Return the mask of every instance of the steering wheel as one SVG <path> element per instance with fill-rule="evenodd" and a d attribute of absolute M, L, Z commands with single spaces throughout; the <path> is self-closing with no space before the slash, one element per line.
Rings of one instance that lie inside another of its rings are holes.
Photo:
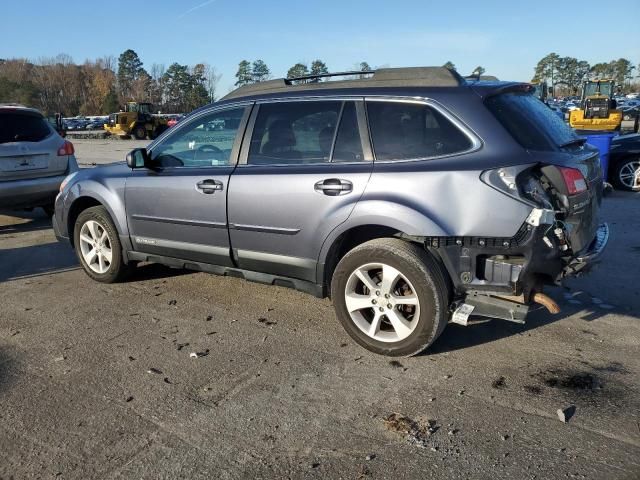
<path fill-rule="evenodd" d="M 208 144 L 203 144 L 197 148 L 197 152 L 200 153 L 220 153 L 223 151 L 222 150 L 214 145 Z"/>

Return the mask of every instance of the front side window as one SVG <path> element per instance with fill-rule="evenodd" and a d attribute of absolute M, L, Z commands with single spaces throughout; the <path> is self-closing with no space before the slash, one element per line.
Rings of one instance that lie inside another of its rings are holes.
<path fill-rule="evenodd" d="M 367 111 L 376 160 L 383 161 L 418 159 L 446 155 L 462 152 L 472 148 L 472 142 L 463 132 L 442 114 L 432 107 L 422 104 L 414 103 L 377 101 L 367 101 Z"/>
<path fill-rule="evenodd" d="M 245 109 L 245 107 L 211 113 L 190 122 L 153 149 L 152 156 L 152 162 L 159 167 L 198 167 L 227 166 L 235 163 L 235 159 L 230 157 L 232 150 Z"/>
<path fill-rule="evenodd" d="M 279 164 L 301 164 L 330 162 L 331 150 L 342 102 L 326 101 L 301 101 L 299 102 L 280 102 L 261 105 L 256 121 L 251 140 L 251 144 L 247 163 L 260 165 Z"/>

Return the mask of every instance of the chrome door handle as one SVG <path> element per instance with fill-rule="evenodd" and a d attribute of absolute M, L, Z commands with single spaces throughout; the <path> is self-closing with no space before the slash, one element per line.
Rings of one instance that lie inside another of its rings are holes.
<path fill-rule="evenodd" d="M 314 186 L 314 190 L 325 195 L 332 196 L 344 195 L 349 193 L 353 191 L 353 185 L 350 181 L 342 179 L 338 179 L 332 178 L 317 182 Z"/>
<path fill-rule="evenodd" d="M 223 191 L 223 183 L 217 180 L 211 179 L 206 179 L 201 181 L 196 184 L 196 189 L 200 191 L 201 193 L 206 194 L 212 194 L 216 191 Z"/>

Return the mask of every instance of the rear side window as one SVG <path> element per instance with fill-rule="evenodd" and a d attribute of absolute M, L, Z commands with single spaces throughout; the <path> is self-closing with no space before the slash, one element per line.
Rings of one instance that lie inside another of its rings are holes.
<path fill-rule="evenodd" d="M 332 159 L 333 162 L 346 162 L 363 161 L 364 159 L 360 134 L 359 134 L 356 110 L 354 102 L 346 102 L 342 114 L 336 138 Z"/>
<path fill-rule="evenodd" d="M 25 113 L 12 111 L 10 112 L 0 112 L 0 144 L 4 143 L 19 142 L 38 142 L 45 139 L 53 133 L 44 117 L 34 113 Z"/>
<path fill-rule="evenodd" d="M 472 142 L 460 129 L 436 110 L 424 104 L 412 103 L 367 101 L 367 111 L 376 160 L 384 161 L 418 159 L 452 154 L 466 151 L 472 147 Z"/>
<path fill-rule="evenodd" d="M 578 137 L 573 130 L 566 125 L 562 119 L 546 105 L 531 94 L 518 92 L 516 93 L 506 93 L 493 96 L 485 100 L 485 104 L 493 114 L 517 142 L 527 149 L 547 151 L 552 150 L 575 141 Z"/>
<path fill-rule="evenodd" d="M 330 162 L 331 149 L 334 138 L 342 103 L 330 101 L 305 101 L 303 102 L 279 102 L 260 105 L 258 114 L 252 136 L 248 160 L 248 164 L 298 164 Z"/>

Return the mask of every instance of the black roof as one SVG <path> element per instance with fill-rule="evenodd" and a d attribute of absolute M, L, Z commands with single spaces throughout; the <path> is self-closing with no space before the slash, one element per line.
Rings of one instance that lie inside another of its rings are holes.
<path fill-rule="evenodd" d="M 456 87 L 467 84 L 465 80 L 454 70 L 441 67 L 410 67 L 408 68 L 386 68 L 378 69 L 373 72 L 346 72 L 342 74 L 331 74 L 315 76 L 308 76 L 290 79 L 277 79 L 245 85 L 231 92 L 219 101 L 224 101 L 259 95 L 313 91 L 314 90 L 392 87 Z M 354 79 L 324 82 L 306 82 L 306 80 L 336 75 L 354 75 L 367 78 L 358 78 Z"/>

